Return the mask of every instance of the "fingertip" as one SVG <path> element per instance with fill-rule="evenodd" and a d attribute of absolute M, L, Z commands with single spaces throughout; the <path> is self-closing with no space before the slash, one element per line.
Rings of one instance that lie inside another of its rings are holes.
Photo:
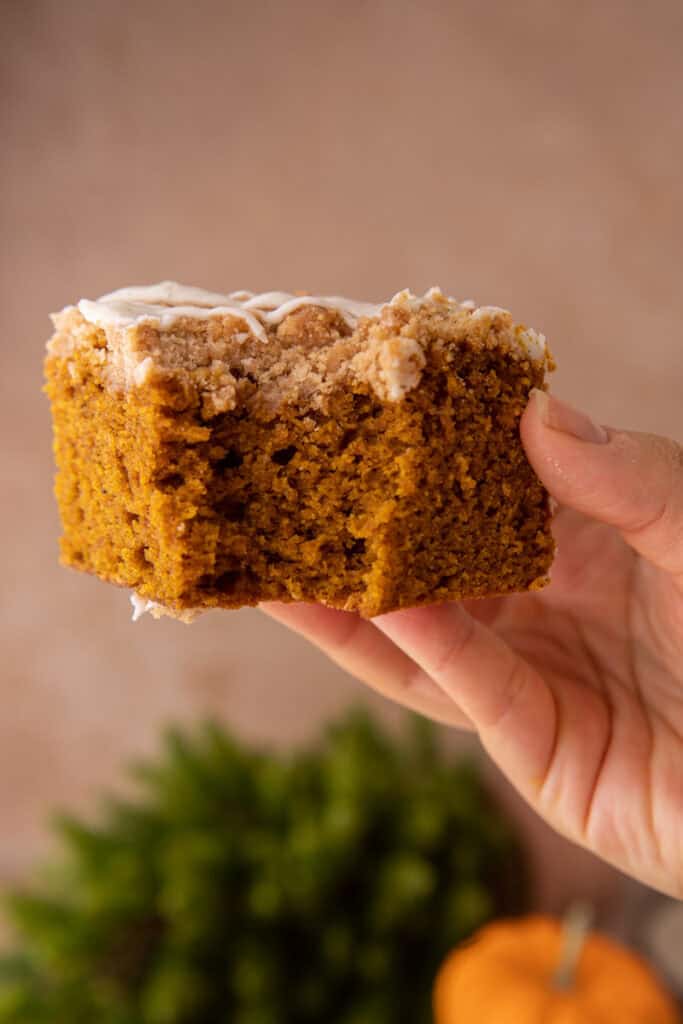
<path fill-rule="evenodd" d="M 539 388 L 533 388 L 529 394 L 529 400 L 520 420 L 520 433 L 523 445 L 527 454 L 531 458 L 538 446 L 542 441 L 542 437 L 545 433 L 548 414 L 549 394 Z"/>
<path fill-rule="evenodd" d="M 258 607 L 272 618 L 316 643 L 334 646 L 346 643 L 358 627 L 360 620 L 358 613 L 331 608 L 319 603 L 289 602 L 261 602 Z"/>
<path fill-rule="evenodd" d="M 535 418 L 543 423 L 547 418 L 547 410 L 550 399 L 549 393 L 542 389 L 534 387 L 530 390 L 526 407 L 523 414 L 523 419 L 527 420 Z"/>
<path fill-rule="evenodd" d="M 542 421 L 547 420 L 547 411 L 550 400 L 550 396 L 549 392 L 541 388 L 533 387 L 529 393 L 529 398 L 525 412 L 536 416 Z"/>
<path fill-rule="evenodd" d="M 606 445 L 609 441 L 609 432 L 605 427 L 595 421 L 586 413 L 554 395 L 538 389 L 531 389 L 528 407 L 525 411 L 526 419 L 524 427 L 537 425 L 544 432 L 550 431 L 573 440 L 593 445 Z"/>
<path fill-rule="evenodd" d="M 557 501 L 586 511 L 586 502 L 591 506 L 594 493 L 602 491 L 605 483 L 614 473 L 610 432 L 581 411 L 552 395 L 534 389 L 521 421 L 520 435 L 527 458 L 539 478 Z"/>
<path fill-rule="evenodd" d="M 314 619 L 318 617 L 318 605 L 292 602 L 264 601 L 258 604 L 258 609 L 273 619 L 294 629 L 300 629 L 310 623 Z"/>
<path fill-rule="evenodd" d="M 258 610 L 263 612 L 274 619 L 286 619 L 293 606 L 287 602 L 267 601 L 260 601 L 257 606 Z"/>

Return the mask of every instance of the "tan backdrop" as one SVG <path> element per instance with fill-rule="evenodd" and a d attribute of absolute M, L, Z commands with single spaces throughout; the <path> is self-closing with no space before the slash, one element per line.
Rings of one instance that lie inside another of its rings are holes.
<path fill-rule="evenodd" d="M 46 813 L 56 803 L 87 806 L 100 785 L 116 780 L 124 757 L 154 748 L 160 723 L 216 712 L 250 738 L 286 744 L 311 736 L 322 721 L 364 695 L 360 686 L 255 611 L 209 615 L 190 628 L 166 621 L 130 624 L 126 594 L 57 567 L 48 410 L 39 390 L 48 311 L 125 284 L 173 278 L 215 289 L 309 289 L 379 300 L 406 285 L 418 291 L 438 282 L 449 293 L 506 306 L 548 334 L 559 362 L 556 389 L 606 421 L 682 435 L 681 253 L 683 214 L 680 51 L 683 38 L 683 6 L 677 0 L 601 3 L 492 0 L 276 3 L 5 0 L 1 135 L 2 501 L 0 788 L 0 880 L 20 875 L 44 847 Z M 608 891 L 611 876 L 586 855 L 578 856 L 525 813 L 498 780 L 534 840 L 541 876 L 539 901 L 557 906 L 570 891 Z M 379 713 L 401 718 L 373 699 Z"/>

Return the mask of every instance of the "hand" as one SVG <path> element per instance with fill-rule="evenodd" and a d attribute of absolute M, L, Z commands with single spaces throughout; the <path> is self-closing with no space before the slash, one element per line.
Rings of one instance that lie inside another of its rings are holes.
<path fill-rule="evenodd" d="M 522 439 L 532 466 L 561 506 L 553 527 L 559 547 L 550 586 L 543 591 L 503 598 L 438 605 L 395 612 L 367 621 L 357 615 L 313 605 L 264 604 L 267 613 L 313 641 L 340 665 L 388 697 L 443 722 L 476 730 L 484 747 L 526 799 L 556 829 L 647 884 L 683 898 L 683 449 L 672 440 L 600 427 L 555 398 L 535 391 L 521 423 Z"/>

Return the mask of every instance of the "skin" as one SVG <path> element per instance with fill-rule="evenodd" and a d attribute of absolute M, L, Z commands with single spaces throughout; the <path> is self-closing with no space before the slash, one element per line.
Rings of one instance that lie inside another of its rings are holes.
<path fill-rule="evenodd" d="M 555 829 L 646 884 L 683 899 L 683 447 L 665 438 L 597 426 L 581 413 L 543 392 L 533 392 L 521 424 L 521 435 L 530 463 L 560 506 L 553 528 L 559 546 L 550 586 L 539 592 L 496 599 L 437 605 L 394 612 L 367 622 L 357 615 L 314 605 L 263 604 L 267 613 L 313 642 L 337 663 L 387 697 L 443 723 L 476 731 L 485 749 L 522 795 Z"/>

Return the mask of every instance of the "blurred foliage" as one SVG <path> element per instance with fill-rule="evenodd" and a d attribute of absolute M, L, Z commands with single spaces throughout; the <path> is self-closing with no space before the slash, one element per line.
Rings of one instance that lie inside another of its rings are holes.
<path fill-rule="evenodd" d="M 330 729 L 320 748 L 283 758 L 249 750 L 213 723 L 191 736 L 172 733 L 159 760 L 136 769 L 143 791 L 135 801 L 109 801 L 98 828 L 67 817 L 60 824 L 64 855 L 34 890 L 11 895 L 8 910 L 18 935 L 19 952 L 0 961 L 0 1024 L 321 1024 L 417 1024 L 431 1020 L 429 989 L 445 952 L 494 914 L 523 910 L 525 888 L 519 853 L 509 828 L 485 793 L 474 764 L 439 754 L 432 728 L 415 718 L 412 735 L 397 741 L 385 736 L 366 716 L 356 713 Z"/>

